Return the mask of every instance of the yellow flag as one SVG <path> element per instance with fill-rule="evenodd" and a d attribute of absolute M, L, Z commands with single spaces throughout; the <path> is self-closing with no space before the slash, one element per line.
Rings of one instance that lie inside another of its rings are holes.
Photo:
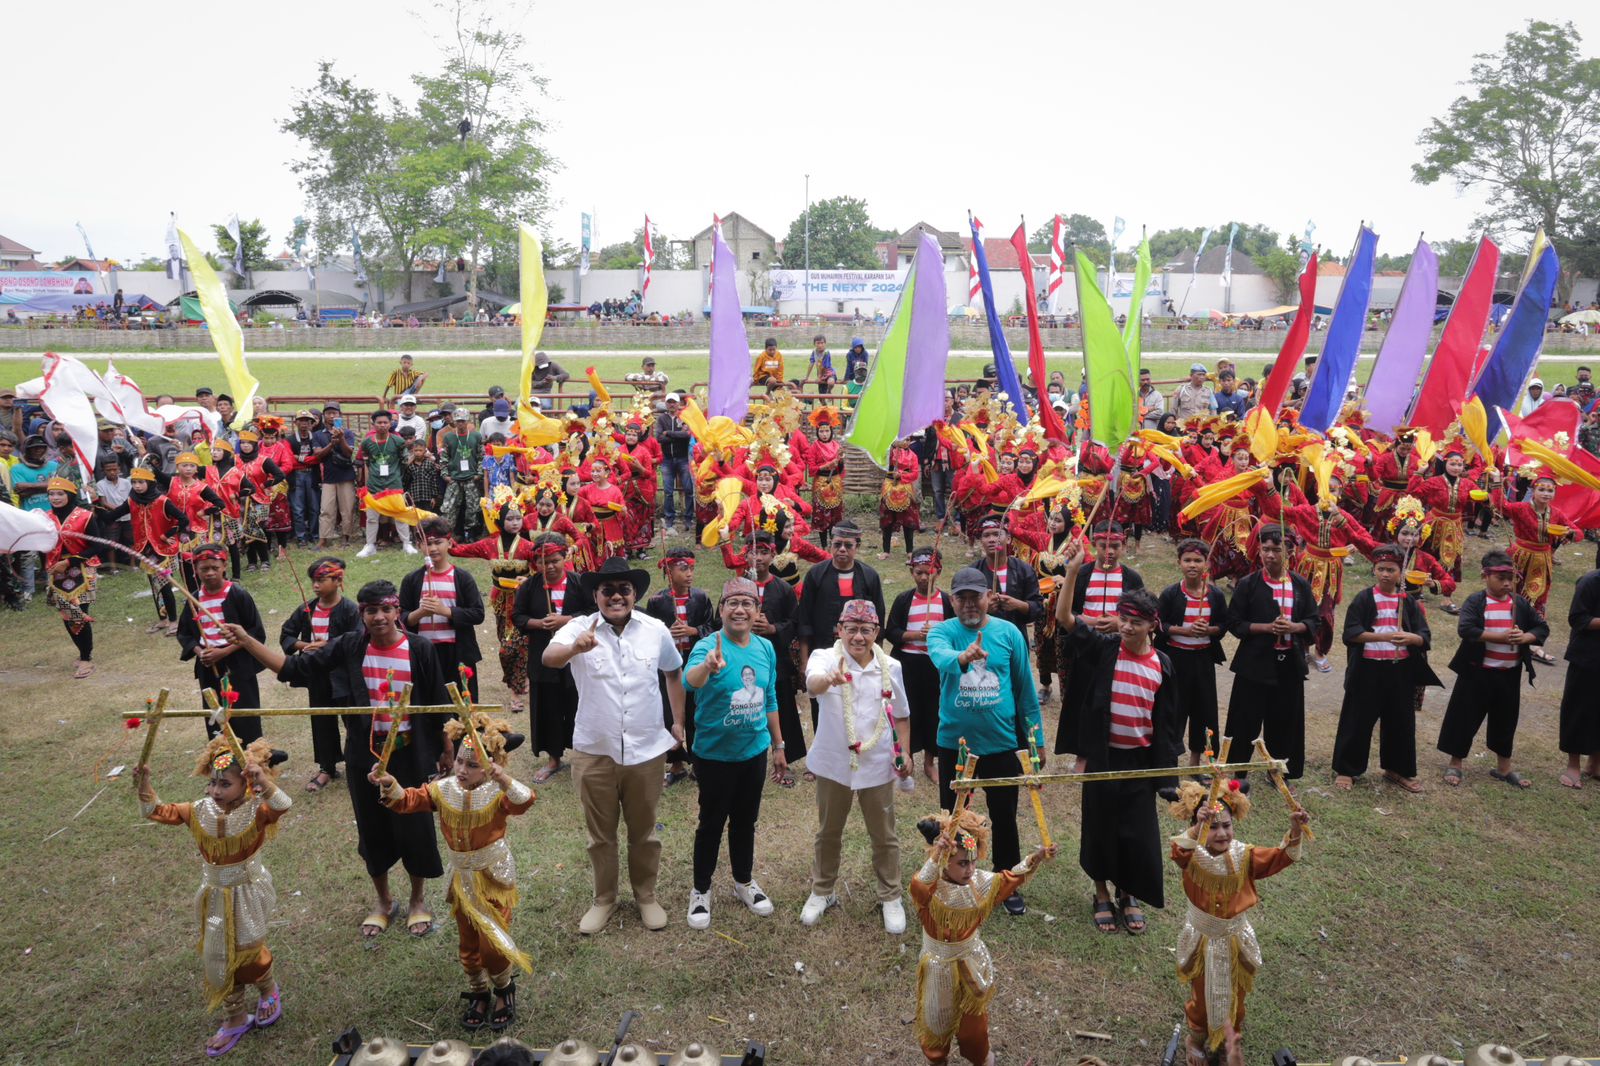
<path fill-rule="evenodd" d="M 1459 418 L 1464 435 L 1487 463 L 1493 465 L 1495 461 L 1487 439 L 1487 417 L 1483 401 L 1475 394 L 1462 409 Z"/>
<path fill-rule="evenodd" d="M 531 404 L 534 356 L 546 319 L 548 307 L 548 292 L 542 265 L 542 242 L 527 222 L 519 222 L 521 327 L 522 355 L 518 409 L 519 430 L 526 445 L 539 445 L 553 443 L 562 437 L 561 422 L 541 415 Z"/>
<path fill-rule="evenodd" d="M 1255 467 L 1227 479 L 1202 488 L 1191 503 L 1180 512 L 1182 518 L 1191 519 L 1205 513 L 1268 479 L 1270 474 L 1266 467 Z"/>
<path fill-rule="evenodd" d="M 185 232 L 180 229 L 178 235 L 196 285 L 196 293 L 214 346 L 218 354 L 230 392 L 234 396 L 237 414 L 231 428 L 240 429 L 254 417 L 253 400 L 259 389 L 259 382 L 249 371 L 246 363 L 242 331 L 227 298 L 226 291 L 216 273 Z"/>
<path fill-rule="evenodd" d="M 1549 447 L 1533 439 L 1516 439 L 1514 442 L 1527 458 L 1535 459 L 1549 467 L 1550 471 L 1562 479 L 1595 491 L 1600 491 L 1600 479 L 1581 466 Z"/>
<path fill-rule="evenodd" d="M 1264 408 L 1258 405 L 1246 415 L 1246 428 L 1249 435 L 1251 456 L 1258 462 L 1264 462 L 1276 452 L 1279 444 L 1279 436 L 1274 419 L 1268 415 Z"/>

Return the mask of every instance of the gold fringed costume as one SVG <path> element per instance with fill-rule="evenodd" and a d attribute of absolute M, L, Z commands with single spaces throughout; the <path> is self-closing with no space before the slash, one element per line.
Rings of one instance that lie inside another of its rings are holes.
<path fill-rule="evenodd" d="M 525 813 L 537 798 L 532 789 L 514 779 L 506 791 L 492 780 L 467 791 L 454 776 L 447 776 L 417 788 L 394 787 L 382 798 L 389 808 L 399 814 L 435 812 L 449 853 L 450 879 L 448 896 L 458 927 L 460 960 L 473 992 L 505 988 L 511 983 L 513 964 L 532 974 L 531 958 L 517 947 L 510 933 L 511 916 L 519 898 L 514 857 L 505 839 L 508 817 Z"/>
<path fill-rule="evenodd" d="M 1256 847 L 1235 840 L 1220 856 L 1200 847 L 1191 829 L 1172 838 L 1171 858 L 1182 870 L 1183 887 L 1188 900 L 1186 920 L 1177 944 L 1177 974 L 1191 988 L 1185 1011 L 1192 1034 L 1213 1051 L 1224 1046 L 1227 1027 L 1242 1033 L 1246 1000 L 1262 960 L 1259 945 L 1247 913 L 1259 901 L 1254 881 L 1277 874 L 1302 856 L 1299 840 L 1278 848 Z"/>
<path fill-rule="evenodd" d="M 188 825 L 203 859 L 200 885 L 194 900 L 200 927 L 197 951 L 201 955 L 209 1009 L 223 1008 L 229 1015 L 244 1011 L 245 986 L 254 985 L 264 997 L 274 988 L 271 953 L 266 944 L 268 922 L 277 902 L 271 875 L 257 856 L 261 846 L 276 833 L 276 823 L 293 804 L 287 793 L 276 787 L 266 799 L 253 795 L 229 812 L 207 797 L 193 803 L 162 804 L 154 800 L 140 802 L 143 817 L 163 825 Z"/>
<path fill-rule="evenodd" d="M 943 866 L 930 858 L 912 880 L 909 889 L 924 933 L 917 974 L 916 1035 L 928 1062 L 947 1062 L 953 1041 L 969 1061 L 982 1064 L 988 1056 L 989 1044 L 987 1011 L 996 989 L 991 956 L 978 930 L 995 907 L 1018 890 L 1034 872 L 1025 861 L 1011 870 L 995 872 L 974 870 L 970 884 L 959 885 L 942 878 Z"/>

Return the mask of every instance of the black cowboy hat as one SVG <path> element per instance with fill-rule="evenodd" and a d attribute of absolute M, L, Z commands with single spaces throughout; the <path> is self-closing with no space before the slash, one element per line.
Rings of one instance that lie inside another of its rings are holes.
<path fill-rule="evenodd" d="M 650 575 L 646 570 L 630 568 L 624 559 L 614 556 L 607 559 L 598 570 L 584 572 L 580 577 L 580 582 L 584 591 L 597 601 L 597 587 L 609 579 L 621 577 L 628 579 L 634 586 L 636 593 L 636 599 L 642 599 L 649 587 Z"/>

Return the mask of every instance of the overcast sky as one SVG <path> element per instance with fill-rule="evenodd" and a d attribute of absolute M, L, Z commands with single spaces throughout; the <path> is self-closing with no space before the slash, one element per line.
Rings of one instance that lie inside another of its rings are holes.
<path fill-rule="evenodd" d="M 1322 4 L 1173 2 L 1108 3 L 840 0 L 764 3 L 697 0 L 676 4 L 540 2 L 524 24 L 530 59 L 549 77 L 549 148 L 564 164 L 554 183 L 553 233 L 577 244 L 580 211 L 594 211 L 599 243 L 627 239 L 647 211 L 668 238 L 689 238 L 716 214 L 738 211 L 781 238 L 804 204 L 806 172 L 812 197 L 864 196 L 876 225 L 960 227 L 969 207 L 1001 236 L 1024 214 L 1031 229 L 1057 211 L 1126 218 L 1130 231 L 1240 219 L 1296 231 L 1314 219 L 1317 239 L 1345 255 L 1361 218 L 1375 221 L 1382 252 L 1406 252 L 1420 230 L 1435 238 L 1464 236 L 1480 202 L 1475 194 L 1411 182 L 1417 133 L 1459 93 L 1474 53 L 1494 50 L 1529 17 L 1574 18 L 1591 55 L 1600 49 L 1600 15 L 1588 6 L 1466 0 L 1346 0 Z M 45 261 L 85 252 L 73 226 L 82 221 L 100 255 L 128 259 L 159 252 L 169 210 L 208 248 L 208 226 L 236 211 L 264 221 L 277 246 L 304 205 L 289 164 L 298 144 L 277 127 L 324 57 L 359 82 L 409 97 L 411 73 L 439 63 L 437 44 L 408 10 L 424 4 L 291 0 L 261 5 L 162 0 L 140 6 L 83 0 L 73 5 L 8 4 L 0 234 L 42 250 Z"/>

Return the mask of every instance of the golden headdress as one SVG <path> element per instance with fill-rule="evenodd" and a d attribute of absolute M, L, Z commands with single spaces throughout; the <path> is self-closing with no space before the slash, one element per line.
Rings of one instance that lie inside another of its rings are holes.
<path fill-rule="evenodd" d="M 953 813 L 941 811 L 918 821 L 918 827 L 928 841 L 928 853 L 931 858 L 937 856 L 935 842 L 941 835 L 953 840 L 960 850 L 971 851 L 978 860 L 988 856 L 991 833 L 989 820 L 970 808 L 963 808 Z"/>
<path fill-rule="evenodd" d="M 226 734 L 218 734 L 201 750 L 193 776 L 209 778 L 214 772 L 234 768 L 235 758 L 230 741 Z M 264 739 L 257 739 L 243 749 L 247 765 L 257 765 L 266 770 L 269 778 L 275 779 L 277 775 L 271 765 L 272 751 L 271 745 Z M 240 773 L 245 772 L 241 766 Z"/>
<path fill-rule="evenodd" d="M 477 711 L 472 713 L 472 722 L 490 758 L 499 765 L 505 766 L 508 758 L 507 735 L 513 732 L 509 723 L 501 719 L 491 718 L 487 712 Z M 466 723 L 457 718 L 452 718 L 443 725 L 444 735 L 459 749 L 472 743 Z"/>
<path fill-rule="evenodd" d="M 1422 504 L 1416 497 L 1405 495 L 1397 501 L 1395 511 L 1386 526 L 1391 535 L 1395 534 L 1405 527 L 1409 527 L 1415 530 L 1424 541 L 1431 534 L 1431 525 L 1425 521 L 1425 511 Z"/>
<path fill-rule="evenodd" d="M 1193 824 L 1198 808 L 1207 800 L 1209 788 L 1193 781 L 1187 781 L 1180 786 L 1178 799 L 1169 804 L 1169 810 L 1174 818 L 1185 824 Z M 1251 806 L 1249 796 L 1242 791 L 1237 781 L 1231 781 L 1217 792 L 1217 800 L 1219 804 L 1227 806 L 1236 822 L 1248 816 Z"/>

